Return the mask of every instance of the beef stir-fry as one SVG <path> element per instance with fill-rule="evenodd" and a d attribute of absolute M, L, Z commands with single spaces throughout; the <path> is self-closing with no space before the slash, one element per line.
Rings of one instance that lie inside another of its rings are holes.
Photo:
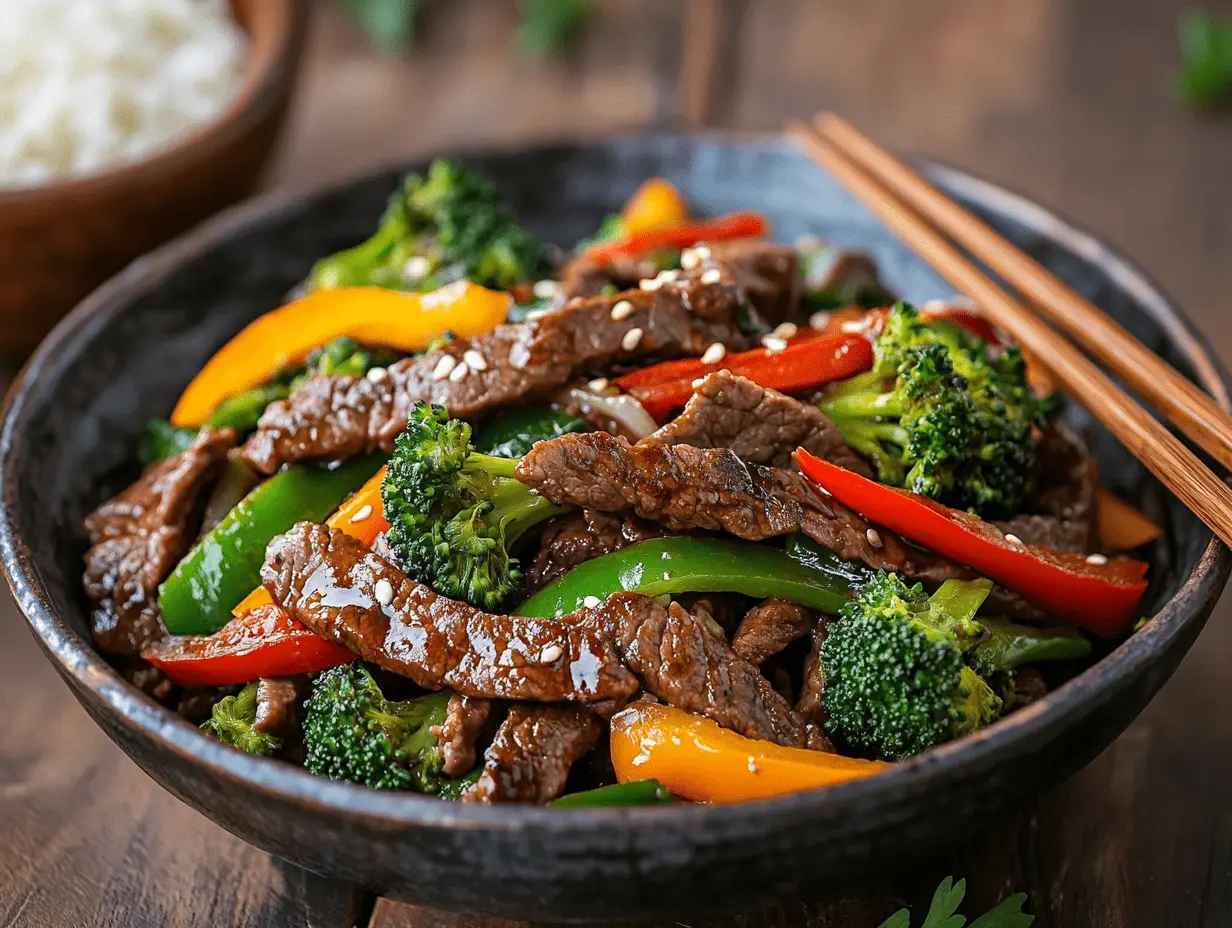
<path fill-rule="evenodd" d="M 1040 371 L 970 306 L 896 303 L 867 256 L 814 241 L 772 245 L 768 221 L 753 212 L 696 220 L 670 183 L 651 180 L 560 267 L 500 202 L 490 180 L 441 160 L 397 190 L 373 238 L 316 264 L 298 300 L 265 314 L 218 351 L 187 387 L 167 421 L 148 422 L 141 437 L 142 477 L 89 516 L 85 579 L 96 644 L 129 680 L 232 748 L 297 764 L 320 776 L 451 800 L 603 806 L 669 801 L 733 802 L 846 782 L 993 724 L 1081 668 L 1095 641 L 1130 634 L 1146 584 L 1146 564 L 1127 556 L 1116 525 L 1129 519 L 1134 546 L 1149 537 L 1149 521 L 1100 488 L 1092 454 L 1057 418 L 1061 398 L 1036 392 Z"/>

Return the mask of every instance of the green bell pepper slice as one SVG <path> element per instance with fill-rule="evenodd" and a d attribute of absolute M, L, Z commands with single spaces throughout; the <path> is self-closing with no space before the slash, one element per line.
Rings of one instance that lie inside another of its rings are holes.
<path fill-rule="evenodd" d="M 316 467 L 292 467 L 272 477 L 252 490 L 191 550 L 159 588 L 159 604 L 165 627 L 173 635 L 212 634 L 231 618 L 230 611 L 260 583 L 260 572 L 268 542 L 300 521 L 322 522 L 377 471 L 388 455 L 378 454 L 353 459 L 331 469 Z"/>
<path fill-rule="evenodd" d="M 586 807 L 611 808 L 658 804 L 675 802 L 675 798 L 667 788 L 654 779 L 649 779 L 611 785 L 589 790 L 564 795 L 552 801 L 549 805 L 561 808 L 582 808 Z"/>
<path fill-rule="evenodd" d="M 583 563 L 525 601 L 513 614 L 527 617 L 556 618 L 584 607 L 588 600 L 602 600 L 612 593 L 626 591 L 658 595 L 691 592 L 735 592 L 758 598 L 774 596 L 834 615 L 850 597 L 852 583 L 844 573 L 805 565 L 777 548 L 753 543 L 710 538 L 666 537 L 647 540 Z"/>
<path fill-rule="evenodd" d="M 518 407 L 495 412 L 479 431 L 473 442 L 476 451 L 493 456 L 514 459 L 523 457 L 537 441 L 548 440 L 570 433 L 586 431 L 589 427 L 585 421 L 560 411 L 542 407 Z"/>

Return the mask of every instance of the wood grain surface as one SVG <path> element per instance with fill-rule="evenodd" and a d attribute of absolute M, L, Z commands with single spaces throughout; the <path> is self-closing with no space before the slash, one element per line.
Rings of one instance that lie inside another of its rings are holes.
<path fill-rule="evenodd" d="M 717 0 L 723 51 L 704 104 L 710 123 L 768 130 L 824 107 L 837 110 L 889 146 L 939 157 L 1021 191 L 1095 229 L 1136 258 L 1180 300 L 1224 359 L 1232 358 L 1232 120 L 1198 118 L 1173 102 L 1168 85 L 1180 0 L 1018 0 L 1009 4 L 976 0 L 761 0 Z M 395 903 L 293 869 L 240 842 L 161 791 L 94 727 L 39 653 L 5 593 L 0 609 L 0 926 L 380 926 L 384 928 L 499 928 Z M 890 874 L 817 907 L 793 904 L 728 921 L 692 920 L 687 925 L 872 927 L 901 904 L 923 905 L 943 875 L 967 876 L 972 913 L 1012 890 L 1028 891 L 1039 928 L 1140 928 L 1232 925 L 1232 808 L 1226 789 L 1232 761 L 1231 610 L 1226 599 L 1180 670 L 1130 730 L 1074 779 L 948 859 L 933 861 L 909 874 Z M 680 122 L 681 5 L 653 0 L 599 0 L 600 14 L 576 52 L 544 67 L 509 54 L 514 4 L 455 0 L 434 6 L 422 47 L 406 58 L 383 58 L 328 4 L 320 3 L 289 133 L 266 187 L 311 187 L 402 158 L 456 145 L 596 134 L 636 125 Z M 1203 5 L 1231 14 L 1227 0 Z"/>

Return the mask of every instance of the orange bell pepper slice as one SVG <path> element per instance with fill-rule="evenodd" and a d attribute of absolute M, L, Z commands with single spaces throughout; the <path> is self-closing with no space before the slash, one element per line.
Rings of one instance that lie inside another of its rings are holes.
<path fill-rule="evenodd" d="M 687 224 L 691 218 L 689 206 L 676 188 L 664 178 L 652 178 L 643 182 L 627 202 L 622 212 L 624 235 L 631 235 L 654 229 L 665 228 Z"/>
<path fill-rule="evenodd" d="M 699 802 L 726 804 L 773 797 L 868 777 L 889 768 L 890 764 L 800 748 L 783 747 L 772 742 L 751 739 L 722 728 L 711 720 L 668 706 L 640 702 L 625 709 L 611 719 L 611 757 L 618 780 L 625 782 L 655 778 L 675 796 Z"/>
<path fill-rule="evenodd" d="M 1099 505 L 1097 527 L 1101 549 L 1111 551 L 1129 551 L 1150 543 L 1162 536 L 1162 528 L 1134 507 L 1100 486 L 1098 490 Z"/>
<path fill-rule="evenodd" d="M 181 395 L 170 418 L 174 426 L 191 428 L 202 426 L 223 399 L 268 381 L 276 372 L 304 358 L 313 349 L 339 336 L 349 336 L 364 344 L 393 348 L 409 353 L 420 350 L 447 331 L 466 338 L 483 334 L 505 321 L 511 301 L 509 293 L 490 290 L 463 280 L 427 294 L 401 292 L 372 287 L 343 288 L 317 291 L 257 318 L 214 354 Z"/>
<path fill-rule="evenodd" d="M 370 546 L 379 534 L 387 530 L 389 526 L 383 515 L 383 505 L 381 487 L 387 468 L 383 467 L 375 474 L 327 520 L 326 524 L 360 540 Z M 273 603 L 268 591 L 260 585 L 233 608 L 232 616 L 239 617 L 260 607 Z"/>

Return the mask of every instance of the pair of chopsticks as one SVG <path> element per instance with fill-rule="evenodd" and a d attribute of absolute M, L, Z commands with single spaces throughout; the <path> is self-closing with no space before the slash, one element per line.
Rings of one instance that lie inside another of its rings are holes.
<path fill-rule="evenodd" d="M 1070 395 L 1085 406 L 1155 476 L 1226 543 L 1232 546 L 1232 490 L 1197 458 L 1174 434 L 1120 389 L 1077 345 L 1089 352 L 1221 464 L 1232 468 L 1232 416 L 1104 313 L 840 117 L 824 112 L 810 126 L 794 121 L 787 128 L 808 154 L 875 213 L 946 280 L 977 303 L 983 313 L 1044 365 Z M 1030 301 L 1030 308 L 1007 294 L 946 238 L 946 234 L 976 256 Z M 1048 325 L 1041 316 L 1056 324 L 1069 339 Z"/>

